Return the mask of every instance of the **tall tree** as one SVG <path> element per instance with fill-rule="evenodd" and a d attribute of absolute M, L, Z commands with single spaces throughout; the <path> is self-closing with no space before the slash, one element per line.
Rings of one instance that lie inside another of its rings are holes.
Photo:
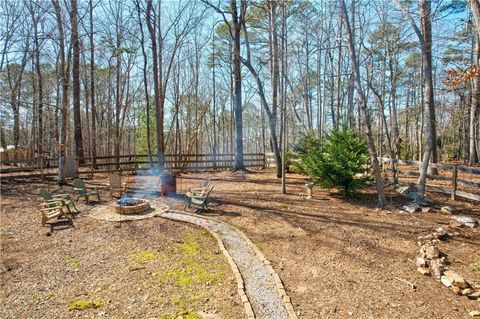
<path fill-rule="evenodd" d="M 472 79 L 472 97 L 470 109 L 469 128 L 469 164 L 473 165 L 478 162 L 477 145 L 478 138 L 480 134 L 477 130 L 478 122 L 478 112 L 480 112 L 480 77 L 477 76 Z M 475 31 L 474 36 L 475 45 L 474 48 L 474 63 L 480 70 L 480 2 L 477 0 L 470 0 L 471 9 L 473 14 L 474 26 Z"/>
<path fill-rule="evenodd" d="M 34 32 L 34 52 L 33 52 L 35 67 L 36 82 L 35 84 L 36 90 L 38 94 L 37 114 L 38 118 L 38 138 L 36 148 L 39 159 L 43 158 L 44 139 L 43 114 L 43 108 L 44 104 L 43 97 L 43 80 L 40 61 L 40 50 L 39 29 L 40 9 L 38 3 L 34 3 L 34 1 L 30 0 L 29 5 L 29 10 L 31 15 Z"/>
<path fill-rule="evenodd" d="M 242 109 L 242 85 L 241 64 L 240 55 L 241 47 L 240 49 L 241 30 L 242 26 L 245 22 L 245 18 L 247 6 L 246 0 L 240 0 L 240 14 L 238 9 L 236 0 L 230 0 L 230 8 L 233 27 L 233 30 L 230 31 L 233 39 L 233 58 L 234 88 L 235 131 L 236 135 L 235 161 L 234 168 L 236 170 L 243 170 L 245 169 L 243 157 L 243 132 Z"/>
<path fill-rule="evenodd" d="M 93 12 L 94 8 L 93 4 L 93 0 L 89 0 L 89 30 L 90 52 L 90 80 L 91 116 L 91 161 L 92 169 L 96 167 L 97 142 L 96 133 L 97 135 L 96 124 L 96 112 L 95 85 L 95 56 L 94 33 L 94 25 Z"/>
<path fill-rule="evenodd" d="M 344 0 L 340 0 L 340 7 L 341 15 L 346 32 L 347 44 L 353 69 L 359 101 L 363 114 L 366 128 L 367 142 L 373 167 L 375 177 L 378 203 L 378 207 L 382 208 L 387 205 L 384 189 L 383 181 L 378 160 L 377 153 L 372 133 L 370 114 L 368 108 L 367 101 L 362 84 L 360 73 L 360 69 L 358 61 L 354 41 L 353 43 L 352 31 L 345 2 Z"/>
<path fill-rule="evenodd" d="M 278 91 L 279 85 L 279 59 L 278 54 L 279 48 L 278 43 L 277 24 L 276 20 L 277 12 L 277 1 L 267 1 L 267 6 L 269 29 L 269 47 L 271 72 L 271 104 L 269 105 L 266 97 L 264 85 L 259 74 L 253 65 L 247 27 L 243 22 L 243 26 L 246 50 L 246 58 L 241 59 L 242 62 L 247 68 L 255 79 L 257 85 L 257 89 L 263 109 L 267 115 L 270 130 L 271 144 L 275 159 L 277 179 L 282 176 L 282 170 L 280 148 L 277 136 Z"/>
<path fill-rule="evenodd" d="M 141 9 L 140 5 L 139 0 L 136 0 L 135 2 L 137 13 L 138 21 L 140 29 L 140 43 L 143 59 L 143 76 L 144 88 L 145 100 L 146 106 L 145 104 L 146 118 L 146 130 L 147 150 L 150 167 L 153 167 L 152 152 L 150 136 L 150 100 L 148 84 L 148 76 L 147 72 L 148 64 L 148 58 L 146 50 L 144 29 L 143 26 L 143 18 L 141 13 Z"/>
<path fill-rule="evenodd" d="M 418 38 L 422 54 L 422 63 L 424 80 L 423 93 L 423 98 L 425 105 L 425 109 L 427 113 L 426 120 L 426 132 L 427 140 L 418 184 L 417 201 L 420 203 L 424 201 L 426 181 L 430 158 L 435 164 L 437 161 L 436 134 L 436 116 L 434 98 L 433 71 L 432 62 L 432 36 L 431 13 L 431 0 L 419 0 L 420 29 L 407 8 L 402 5 L 399 0 L 395 0 L 410 23 Z"/>
<path fill-rule="evenodd" d="M 242 27 L 245 23 L 247 7 L 247 0 L 240 0 L 240 7 L 238 7 L 237 0 L 230 0 L 229 12 L 231 16 L 231 24 L 227 19 L 224 11 L 218 7 L 205 0 L 201 0 L 206 4 L 222 15 L 225 22 L 228 27 L 230 36 L 233 43 L 233 57 L 232 61 L 233 67 L 232 73 L 234 83 L 233 106 L 235 118 L 235 155 L 234 170 L 244 170 L 245 168 L 243 156 L 243 122 L 242 117 L 243 113 L 242 94 L 241 54 L 241 48 L 240 44 Z"/>
<path fill-rule="evenodd" d="M 156 123 L 157 158 L 158 162 L 158 167 L 162 172 L 164 168 L 164 132 L 163 134 L 164 126 L 164 110 L 163 110 L 160 86 L 161 80 L 159 73 L 159 53 L 157 47 L 157 37 L 156 26 L 161 26 L 161 21 L 158 21 L 157 16 L 153 11 L 153 4 L 152 0 L 147 0 L 147 7 L 146 11 L 147 25 L 150 37 L 152 56 L 152 65 L 154 92 Z"/>
<path fill-rule="evenodd" d="M 74 135 L 76 152 L 76 156 L 80 159 L 79 163 L 84 163 L 84 156 L 83 139 L 81 122 L 80 83 L 80 44 L 78 26 L 78 7 L 77 0 L 71 0 L 71 11 L 70 15 L 71 21 L 71 33 L 73 54 L 72 65 L 72 85 L 73 101 L 74 123 Z"/>
<path fill-rule="evenodd" d="M 68 81 L 69 69 L 66 60 L 65 35 L 64 30 L 64 25 L 62 19 L 62 12 L 59 0 L 52 0 L 53 7 L 54 7 L 57 26 L 59 33 L 59 49 L 60 63 L 58 72 L 62 88 L 62 99 L 60 117 L 60 127 L 58 151 L 58 171 L 57 184 L 61 185 L 65 184 L 65 180 L 63 172 L 64 156 L 66 144 L 66 126 L 68 107 L 68 89 L 69 85 Z"/>

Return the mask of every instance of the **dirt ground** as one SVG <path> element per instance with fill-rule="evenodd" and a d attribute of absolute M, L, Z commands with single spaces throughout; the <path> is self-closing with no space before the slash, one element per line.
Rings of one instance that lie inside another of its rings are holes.
<path fill-rule="evenodd" d="M 55 227 L 52 236 L 45 236 L 49 228 L 40 226 L 40 214 L 35 210 L 40 200 L 36 194 L 42 186 L 54 191 L 55 185 L 24 184 L 2 185 L 0 232 L 1 236 L 0 291 L 0 318 L 152 318 L 171 319 L 183 315 L 183 319 L 211 318 L 244 318 L 243 307 L 237 293 L 236 282 L 226 259 L 220 251 L 215 240 L 205 231 L 199 228 L 158 218 L 119 223 L 96 220 L 85 216 L 96 204 L 87 205 L 82 202 L 76 204 L 81 213 L 75 216 L 75 229 L 67 225 Z M 105 202 L 110 196 L 102 191 L 102 198 Z"/>
<path fill-rule="evenodd" d="M 203 214 L 226 221 L 244 231 L 265 254 L 282 279 L 300 318 L 471 318 L 467 311 L 480 310 L 480 302 L 458 296 L 431 277 L 423 276 L 415 270 L 415 259 L 418 253 L 417 237 L 428 234 L 436 227 L 448 224 L 451 215 L 440 212 L 440 207 L 449 204 L 457 213 L 480 218 L 480 205 L 463 202 L 450 202 L 447 196 L 431 194 L 436 206 L 429 212 L 410 214 L 397 209 L 408 201 L 388 187 L 388 198 L 391 204 L 390 212 L 375 210 L 376 195 L 373 188 L 365 187 L 357 199 L 345 199 L 339 192 L 315 188 L 312 200 L 305 199 L 305 178 L 292 174 L 287 175 L 287 195 L 281 195 L 279 182 L 271 171 L 257 172 L 182 173 L 177 179 L 177 193 L 184 193 L 189 186 L 201 185 L 203 178 L 210 177 L 214 186 L 210 209 Z M 3 306 L 0 310 L 1 318 L 27 318 L 90 316 L 99 314 L 114 318 L 148 318 L 189 309 L 214 314 L 219 318 L 240 318 L 244 316 L 236 296 L 235 285 L 227 264 L 217 250 L 214 240 L 197 228 L 156 218 L 117 225 L 88 218 L 89 205 L 80 204 L 81 213 L 75 217 L 77 227 L 53 232 L 52 236 L 46 237 L 35 209 L 39 202 L 36 192 L 42 185 L 30 183 L 2 184 L 1 232 L 2 238 L 2 263 L 10 270 L 0 274 Z M 460 228 L 460 235 L 439 244 L 440 250 L 448 255 L 449 267 L 463 276 L 472 284 L 480 284 L 480 229 Z M 178 272 L 193 259 L 202 267 L 210 270 L 208 283 L 196 280 L 186 288 L 180 284 Z M 104 301 L 101 307 L 83 311 L 67 310 L 72 302 L 79 299 Z M 163 200 L 173 208 L 182 209 L 181 196 Z M 99 176 L 86 182 L 101 186 L 107 186 L 107 176 Z M 193 257 L 188 254 L 193 241 L 199 247 Z M 150 178 L 127 176 L 128 181 Z M 414 290 L 403 280 L 416 284 Z M 49 190 L 56 189 L 53 182 L 48 185 Z M 194 291 L 202 287 L 199 298 Z M 208 268 L 209 263 L 218 266 Z"/>

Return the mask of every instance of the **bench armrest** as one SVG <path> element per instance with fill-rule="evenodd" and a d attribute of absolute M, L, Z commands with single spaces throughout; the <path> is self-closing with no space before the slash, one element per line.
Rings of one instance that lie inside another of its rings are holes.
<path fill-rule="evenodd" d="M 67 200 L 71 198 L 72 197 L 68 194 L 55 194 L 51 196 L 54 198 L 65 199 Z"/>

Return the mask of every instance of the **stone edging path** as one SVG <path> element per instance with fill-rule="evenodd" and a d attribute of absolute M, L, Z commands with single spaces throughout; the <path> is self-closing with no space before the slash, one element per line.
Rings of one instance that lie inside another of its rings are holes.
<path fill-rule="evenodd" d="M 186 222 L 194 224 L 204 228 L 212 234 L 216 239 L 222 251 L 226 257 L 236 277 L 238 292 L 241 298 L 248 319 L 298 319 L 291 302 L 287 294 L 280 278 L 273 268 L 270 263 L 245 234 L 236 228 L 224 222 L 211 218 L 178 211 L 167 211 L 158 216 L 172 220 Z"/>

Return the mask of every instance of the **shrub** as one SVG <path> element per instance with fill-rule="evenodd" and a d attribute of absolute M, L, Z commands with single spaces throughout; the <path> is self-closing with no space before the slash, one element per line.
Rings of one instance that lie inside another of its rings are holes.
<path fill-rule="evenodd" d="M 361 139 L 354 131 L 344 125 L 340 128 L 336 128 L 323 139 L 319 139 L 311 134 L 305 136 L 301 140 L 295 150 L 300 154 L 301 161 L 297 166 L 299 172 L 308 175 L 314 184 L 326 188 L 341 187 L 348 196 L 354 196 L 357 187 L 363 184 L 364 180 L 354 178 L 357 173 L 361 173 L 364 170 L 363 166 L 369 162 L 369 155 L 367 146 L 365 141 Z"/>

